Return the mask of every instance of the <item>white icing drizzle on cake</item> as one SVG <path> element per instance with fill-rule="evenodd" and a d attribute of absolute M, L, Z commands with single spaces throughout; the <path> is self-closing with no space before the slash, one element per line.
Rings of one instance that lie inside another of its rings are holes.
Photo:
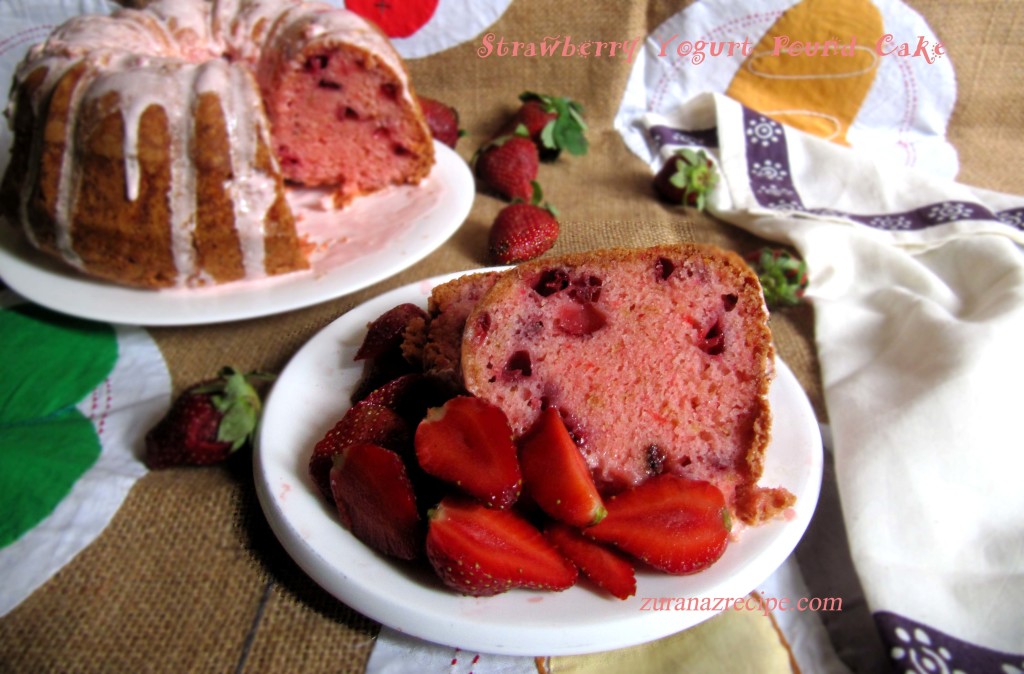
<path fill-rule="evenodd" d="M 262 48 L 281 50 L 286 57 L 301 58 L 301 54 L 291 53 L 290 38 L 296 31 L 329 42 L 339 40 L 371 53 L 389 67 L 402 82 L 403 96 L 412 99 L 404 66 L 386 38 L 358 15 L 327 4 L 284 0 L 158 0 L 143 10 L 122 9 L 111 16 L 78 16 L 57 28 L 44 43 L 33 47 L 14 75 L 21 82 L 41 66 L 47 69 L 45 80 L 30 101 L 37 119 L 46 104 L 44 97 L 67 71 L 84 61 L 88 67 L 72 93 L 72 109 L 92 103 L 113 92 L 118 95 L 125 129 L 123 145 L 126 199 L 138 200 L 144 177 L 139 158 L 139 126 L 145 111 L 155 105 L 166 112 L 171 142 L 171 248 L 178 274 L 177 285 L 203 283 L 205 274 L 199 271 L 194 241 L 196 226 L 196 170 L 189 156 L 194 131 L 191 116 L 202 93 L 217 92 L 225 109 L 233 178 L 224 185 L 232 200 L 246 278 L 266 277 L 264 235 L 267 215 L 277 199 L 276 178 L 254 167 L 259 142 L 270 148 L 270 130 L 264 116 L 255 72 Z M 71 219 L 81 178 L 72 168 L 76 136 L 75 114 L 69 115 L 55 214 L 57 248 L 67 262 L 81 269 L 83 263 L 75 252 Z M 22 183 L 19 208 L 21 225 L 34 246 L 38 240 L 29 221 L 29 202 L 36 184 L 35 175 Z M 31 150 L 38 158 L 41 142 L 37 137 Z M 12 99 L 6 114 L 13 121 L 15 103 Z"/>

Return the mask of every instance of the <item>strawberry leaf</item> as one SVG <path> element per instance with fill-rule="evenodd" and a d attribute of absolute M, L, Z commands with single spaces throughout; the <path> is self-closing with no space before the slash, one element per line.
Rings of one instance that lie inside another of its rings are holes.
<path fill-rule="evenodd" d="M 545 95 L 527 91 L 520 94 L 520 100 L 524 102 L 533 100 L 542 103 L 546 110 L 557 115 L 556 119 L 543 128 L 541 134 L 541 142 L 544 147 L 550 149 L 563 149 L 574 155 L 580 156 L 587 153 L 589 146 L 585 133 L 588 128 L 583 117 L 583 106 L 569 98 Z"/>
<path fill-rule="evenodd" d="M 682 204 L 691 205 L 701 211 L 705 208 L 707 201 L 706 195 L 718 184 L 718 174 L 708 155 L 703 150 L 695 152 L 687 147 L 676 151 L 675 156 L 668 161 L 674 161 L 675 171 L 669 179 L 670 184 L 682 191 Z"/>
<path fill-rule="evenodd" d="M 804 261 L 784 250 L 770 247 L 763 247 L 748 255 L 747 259 L 758 275 L 763 291 L 766 303 L 769 309 L 798 305 L 802 301 L 807 285 L 807 269 Z"/>
<path fill-rule="evenodd" d="M 557 146 L 554 134 L 556 124 L 554 119 L 545 125 L 540 134 L 541 141 L 544 147 L 551 149 L 557 148 Z"/>
<path fill-rule="evenodd" d="M 233 368 L 225 367 L 220 372 L 220 380 L 210 385 L 220 390 L 212 395 L 213 405 L 224 414 L 218 427 L 217 440 L 224 442 L 231 442 L 232 451 L 239 449 L 252 439 L 260 416 L 262 406 L 260 397 L 250 380 L 265 380 L 274 378 L 265 373 L 242 374 Z"/>

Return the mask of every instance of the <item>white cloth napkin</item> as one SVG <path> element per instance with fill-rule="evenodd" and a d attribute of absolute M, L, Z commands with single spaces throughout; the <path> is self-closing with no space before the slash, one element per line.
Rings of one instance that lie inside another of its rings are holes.
<path fill-rule="evenodd" d="M 1024 454 L 1019 432 L 1019 383 L 1024 377 L 1024 198 L 976 189 L 914 170 L 879 163 L 869 156 L 788 128 L 719 94 L 704 94 L 693 99 L 669 115 L 648 115 L 641 119 L 657 155 L 665 156 L 677 145 L 703 146 L 717 159 L 723 180 L 708 203 L 712 214 L 766 238 L 795 246 L 807 262 L 825 397 L 833 434 L 839 491 L 853 559 L 871 611 L 895 666 L 1017 672 L 1024 664 L 1024 514 Z"/>

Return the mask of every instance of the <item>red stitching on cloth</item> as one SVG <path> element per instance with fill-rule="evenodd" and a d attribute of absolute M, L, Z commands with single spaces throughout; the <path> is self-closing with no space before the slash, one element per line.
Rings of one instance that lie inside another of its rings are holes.
<path fill-rule="evenodd" d="M 775 12 L 752 13 L 715 26 L 706 35 L 702 35 L 695 39 L 704 39 L 709 36 L 735 27 L 744 28 L 764 23 L 770 20 L 773 25 L 784 12 L 779 11 Z M 654 88 L 654 95 L 648 98 L 648 110 L 654 112 L 659 106 L 669 83 L 675 80 L 674 76 L 686 60 L 681 58 L 673 62 L 671 67 L 659 80 Z"/>
<path fill-rule="evenodd" d="M 53 25 L 45 24 L 20 31 L 0 41 L 0 54 L 6 53 L 9 49 L 14 47 L 9 47 L 10 43 L 17 41 L 13 46 L 18 46 L 26 41 L 30 39 L 35 40 L 39 39 L 32 34 L 47 36 L 56 27 Z"/>

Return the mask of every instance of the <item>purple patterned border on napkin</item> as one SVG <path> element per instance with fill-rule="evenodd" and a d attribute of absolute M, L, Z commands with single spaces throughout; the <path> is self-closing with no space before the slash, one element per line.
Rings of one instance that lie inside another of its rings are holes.
<path fill-rule="evenodd" d="M 935 672 L 989 672 L 1001 674 L 1024 671 L 1024 655 L 1013 655 L 992 650 L 957 639 L 934 628 L 890 612 L 876 612 L 874 617 L 882 638 L 890 649 L 889 653 L 895 671 L 928 673 Z"/>
<path fill-rule="evenodd" d="M 930 203 L 906 211 L 886 213 L 862 214 L 823 208 L 809 208 L 805 204 L 794 184 L 788 149 L 786 128 L 774 119 L 743 106 L 743 117 L 749 182 L 753 194 L 759 205 L 774 210 L 844 218 L 875 229 L 891 231 L 917 231 L 959 220 L 984 220 L 1002 223 L 1024 231 L 1024 207 L 994 212 L 975 202 L 953 200 Z M 655 146 L 691 146 L 709 148 L 719 147 L 717 129 L 688 130 L 662 125 L 654 125 L 647 130 Z"/>

